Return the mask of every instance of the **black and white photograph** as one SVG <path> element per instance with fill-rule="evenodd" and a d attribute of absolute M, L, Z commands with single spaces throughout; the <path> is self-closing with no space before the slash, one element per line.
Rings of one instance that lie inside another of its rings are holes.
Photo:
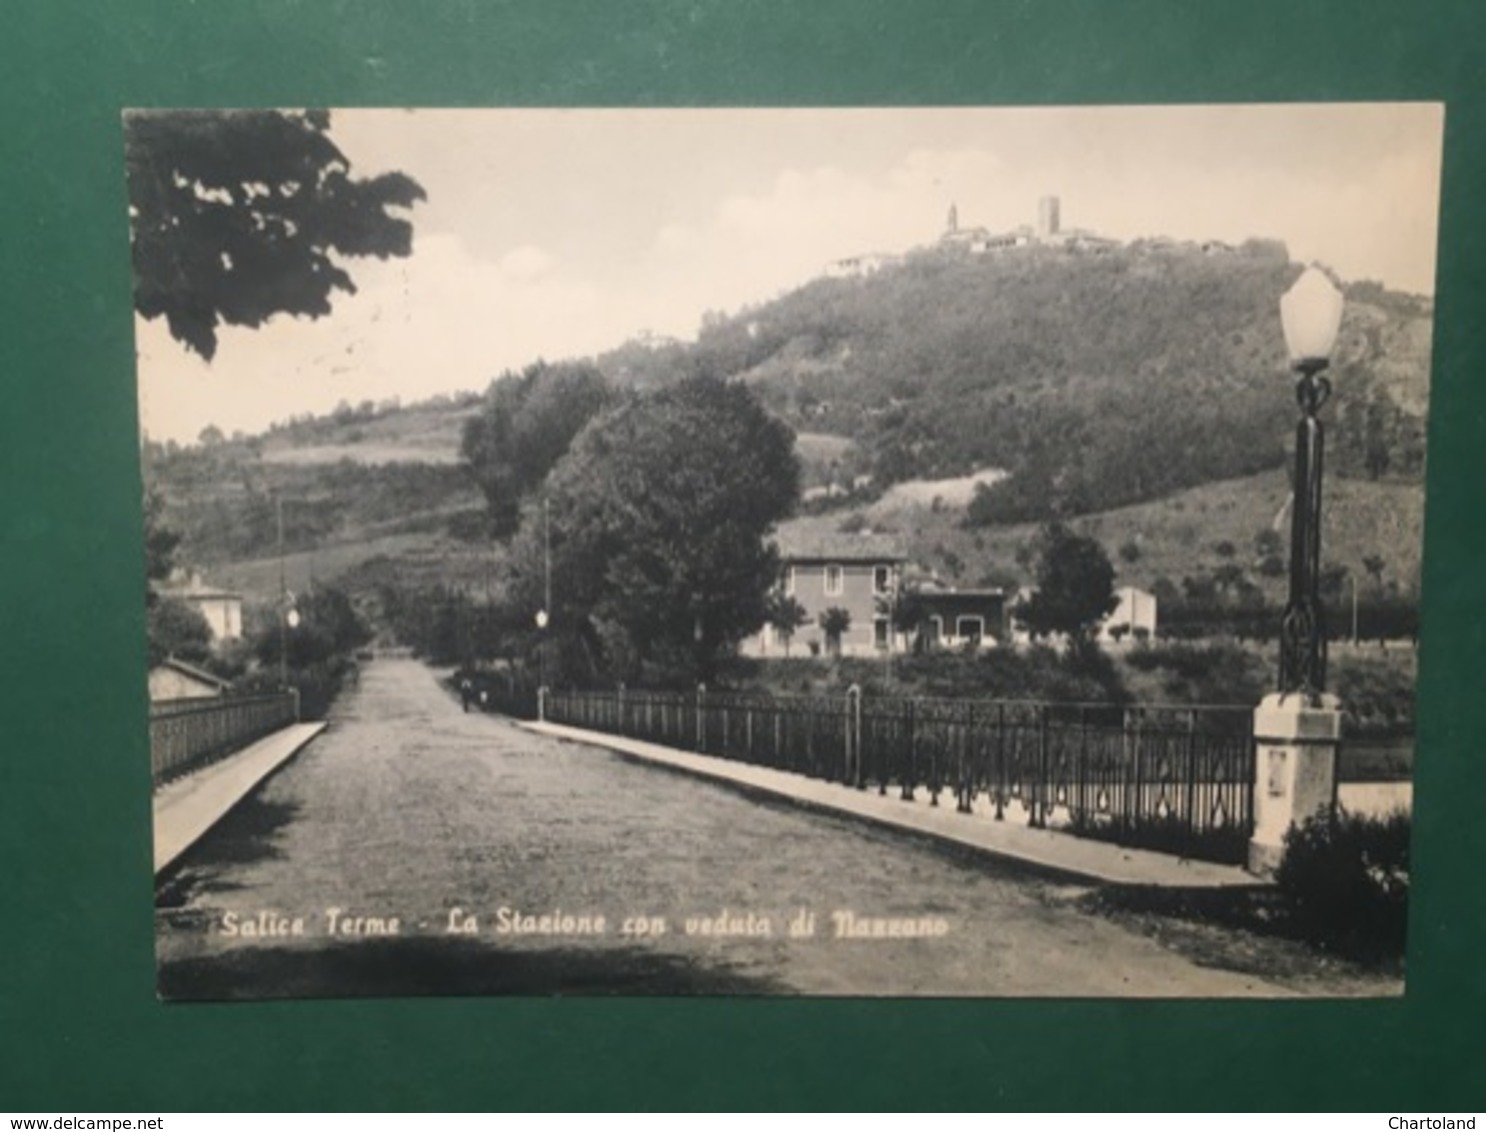
<path fill-rule="evenodd" d="M 618 995 L 1002 998 L 1379 998 L 1405 993 L 1415 763 L 1425 472 L 1444 106 L 1416 102 L 867 109 L 135 109 L 121 119 L 134 299 L 146 586 L 157 993 L 166 1002 L 446 995 Z"/>

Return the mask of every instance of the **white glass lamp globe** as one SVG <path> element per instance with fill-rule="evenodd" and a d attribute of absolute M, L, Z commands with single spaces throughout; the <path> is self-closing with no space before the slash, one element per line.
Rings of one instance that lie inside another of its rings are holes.
<path fill-rule="evenodd" d="M 549 619 L 547 611 L 544 609 L 538 611 L 535 616 L 536 626 L 540 629 L 545 629 L 548 623 Z"/>
<path fill-rule="evenodd" d="M 289 628 L 293 629 L 299 626 L 301 619 L 299 611 L 294 608 L 290 608 L 286 615 L 286 622 Z"/>
<path fill-rule="evenodd" d="M 1305 270 L 1280 301 L 1281 316 L 1284 334 L 1291 361 L 1296 364 L 1329 361 L 1338 335 L 1344 301 L 1341 293 L 1325 272 L 1312 265 Z"/>

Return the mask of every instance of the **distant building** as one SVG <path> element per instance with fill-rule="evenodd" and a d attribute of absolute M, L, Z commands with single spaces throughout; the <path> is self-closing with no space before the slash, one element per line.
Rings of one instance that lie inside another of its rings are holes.
<path fill-rule="evenodd" d="M 219 697 L 224 694 L 231 685 L 211 673 L 171 657 L 152 667 L 147 675 L 150 701 Z"/>
<path fill-rule="evenodd" d="M 1006 595 L 1003 589 L 944 590 L 922 589 L 915 592 L 911 600 L 917 613 L 917 627 L 914 634 L 917 644 L 927 650 L 938 648 L 996 647 L 1005 634 Z"/>
<path fill-rule="evenodd" d="M 829 278 L 859 278 L 869 276 L 898 261 L 899 257 L 884 253 L 868 253 L 856 256 L 842 258 L 827 265 L 825 273 Z"/>
<path fill-rule="evenodd" d="M 739 645 L 744 656 L 773 657 L 822 655 L 867 656 L 896 649 L 888 614 L 906 558 L 898 541 L 888 536 L 872 534 L 805 535 L 787 532 L 780 536 L 782 592 L 794 598 L 804 610 L 806 621 L 791 632 L 771 624 Z M 834 608 L 846 611 L 850 622 L 837 641 L 830 639 L 821 623 L 822 615 Z"/>
<path fill-rule="evenodd" d="M 1157 598 L 1151 592 L 1132 586 L 1115 588 L 1114 595 L 1117 603 L 1114 609 L 1100 624 L 1094 635 L 1094 640 L 1102 646 L 1127 645 L 1142 639 L 1154 639 L 1157 628 Z M 1012 616 L 1009 632 L 1010 639 L 1019 646 L 1034 643 L 1033 635 Z M 1008 610 L 1014 610 L 1020 602 L 1033 596 L 1037 592 L 1034 586 L 1017 591 L 1007 603 Z M 1042 637 L 1041 642 L 1059 647 L 1065 642 L 1061 634 L 1051 634 Z"/>
<path fill-rule="evenodd" d="M 242 637 L 242 599 L 240 594 L 215 588 L 205 584 L 199 574 L 192 574 L 159 589 L 160 596 L 178 600 L 196 610 L 204 617 L 211 630 L 213 641 L 233 640 Z"/>

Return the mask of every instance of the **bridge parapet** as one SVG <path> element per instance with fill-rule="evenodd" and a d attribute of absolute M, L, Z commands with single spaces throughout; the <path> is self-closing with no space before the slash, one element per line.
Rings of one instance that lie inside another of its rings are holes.
<path fill-rule="evenodd" d="M 151 704 L 150 725 L 152 775 L 155 786 L 204 766 L 298 720 L 298 693 L 292 690 L 257 696 L 163 700 Z"/>

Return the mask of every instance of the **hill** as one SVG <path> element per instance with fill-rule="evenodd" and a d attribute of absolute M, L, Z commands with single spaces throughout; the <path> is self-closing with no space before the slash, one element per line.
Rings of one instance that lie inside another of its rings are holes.
<path fill-rule="evenodd" d="M 1163 581 L 1180 589 L 1183 580 L 1227 576 L 1251 583 L 1270 605 L 1283 605 L 1288 575 L 1265 565 L 1267 559 L 1287 554 L 1289 485 L 1285 472 L 1276 470 L 1191 488 L 1160 499 L 1084 516 L 1074 521 L 1075 528 L 1100 540 L 1117 569 L 1117 584 L 1161 589 Z M 1034 550 L 1040 524 L 1028 522 L 982 528 L 967 527 L 963 508 L 924 502 L 896 491 L 879 500 L 846 513 L 803 516 L 788 523 L 791 533 L 817 534 L 845 529 L 871 529 L 896 533 L 913 551 L 918 565 L 951 584 L 1016 586 L 1034 583 Z M 1327 479 L 1323 520 L 1324 562 L 1356 579 L 1364 595 L 1377 591 L 1417 596 L 1420 574 L 1424 498 L 1413 485 L 1339 478 Z M 1370 559 L 1382 563 L 1376 576 L 1364 564 Z"/>
<path fill-rule="evenodd" d="M 619 388 L 654 388 L 701 369 L 735 376 L 795 428 L 807 481 L 801 524 L 889 527 L 909 535 L 925 566 L 961 584 L 1026 582 L 1037 525 L 1051 515 L 1072 516 L 1104 542 L 1127 583 L 1205 586 L 1216 575 L 1274 602 L 1283 587 L 1272 541 L 1283 534 L 1286 450 L 1295 417 L 1275 304 L 1297 271 L 1282 246 L 1262 241 L 1216 250 L 1149 240 L 1123 247 L 1025 247 L 976 255 L 963 248 L 928 248 L 861 278 L 824 278 L 736 314 L 708 316 L 696 343 L 634 341 L 591 360 L 606 380 Z M 184 534 L 179 557 L 220 581 L 266 598 L 276 590 L 281 546 L 291 586 L 338 577 L 357 587 L 451 585 L 476 593 L 488 586 L 496 556 L 481 490 L 461 459 L 461 436 L 492 395 L 473 392 L 416 404 L 343 404 L 326 417 L 296 416 L 255 437 L 206 435 L 198 446 L 145 444 L 145 479 L 164 501 L 163 522 Z M 1423 414 L 1428 392 L 1431 304 L 1363 281 L 1351 285 L 1333 373 L 1338 391 L 1328 407 L 1327 560 L 1383 592 L 1416 593 L 1422 509 Z"/>
<path fill-rule="evenodd" d="M 797 429 L 848 437 L 854 448 L 837 460 L 837 474 L 847 483 L 869 474 L 877 493 L 903 480 L 953 478 L 994 467 L 1010 474 L 985 492 L 971 517 L 982 524 L 1097 512 L 1202 484 L 1281 467 L 1294 418 L 1276 304 L 1299 270 L 1279 244 L 1256 240 L 1235 249 L 1147 241 L 1121 247 L 1033 246 L 973 254 L 962 247 L 926 249 L 862 278 L 824 278 L 734 316 L 707 318 L 695 346 L 646 351 L 629 345 L 597 360 L 614 379 L 644 386 L 667 381 L 695 367 L 740 376 Z M 1423 467 L 1423 412 L 1428 390 L 1431 304 L 1366 282 L 1352 285 L 1332 372 L 1341 395 L 1330 410 L 1332 471 L 1418 483 Z"/>

